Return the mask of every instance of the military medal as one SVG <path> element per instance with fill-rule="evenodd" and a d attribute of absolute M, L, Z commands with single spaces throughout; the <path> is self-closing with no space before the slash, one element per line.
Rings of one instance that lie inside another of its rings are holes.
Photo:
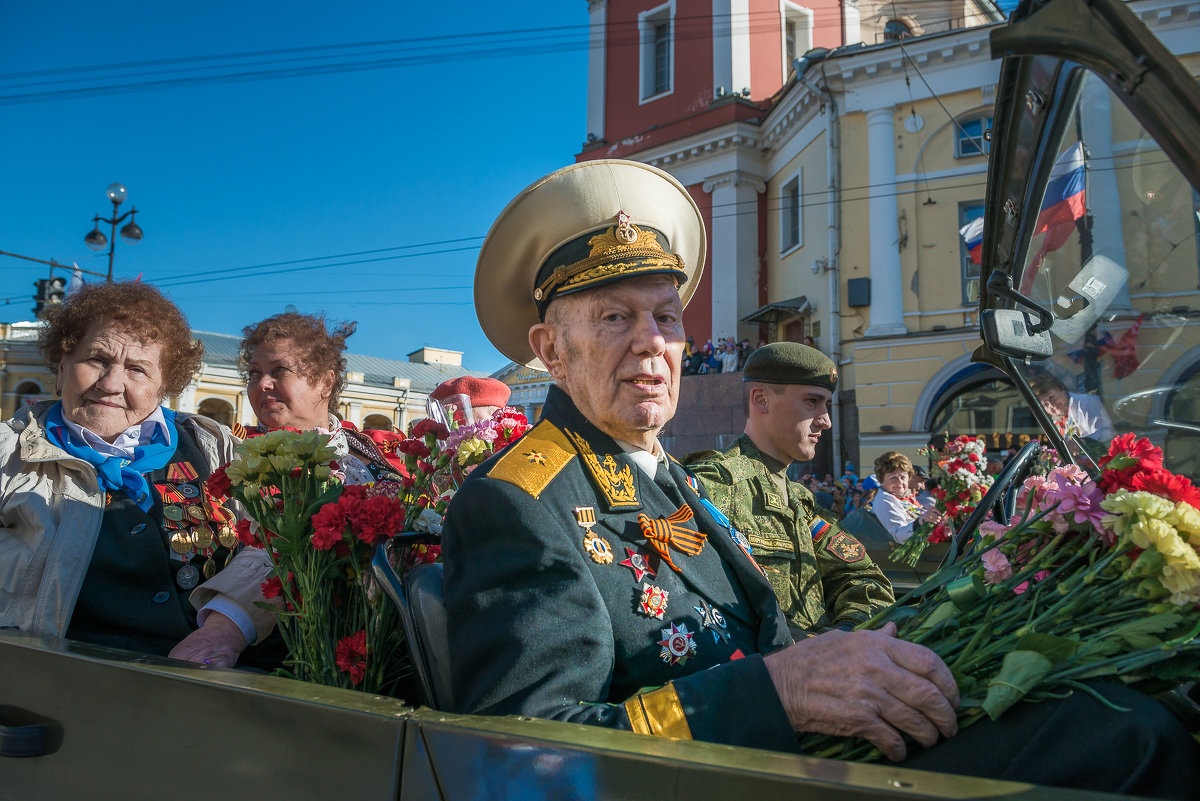
<path fill-rule="evenodd" d="M 198 523 L 206 522 L 207 518 L 201 506 L 197 504 L 191 504 L 186 507 L 187 515 L 194 521 Z"/>
<path fill-rule="evenodd" d="M 613 555 L 611 547 L 605 539 L 591 531 L 596 522 L 595 511 L 594 507 L 575 507 L 574 514 L 578 525 L 584 529 L 584 548 L 595 563 L 606 565 L 613 561 Z"/>
<path fill-rule="evenodd" d="M 236 531 L 227 523 L 220 525 L 217 534 L 217 539 L 221 546 L 232 549 L 237 543 Z"/>
<path fill-rule="evenodd" d="M 196 486 L 189 484 L 182 484 L 178 486 L 179 494 L 186 498 L 190 499 L 198 497 L 200 493 Z"/>
<path fill-rule="evenodd" d="M 217 573 L 215 559 L 209 558 L 205 563 L 202 571 L 205 579 L 210 579 Z"/>
<path fill-rule="evenodd" d="M 179 522 L 184 519 L 184 510 L 179 506 L 172 504 L 168 504 L 163 506 L 163 515 L 165 519 L 170 521 Z"/>
<path fill-rule="evenodd" d="M 666 610 L 669 592 L 651 584 L 644 584 L 639 606 L 642 613 L 649 617 L 661 620 Z"/>
<path fill-rule="evenodd" d="M 641 582 L 645 575 L 656 576 L 656 571 L 652 565 L 649 558 L 640 551 L 626 546 L 627 558 L 618 564 L 631 568 L 637 582 Z"/>
<path fill-rule="evenodd" d="M 672 623 L 669 628 L 662 629 L 661 633 L 664 639 L 657 642 L 662 647 L 660 658 L 670 665 L 685 664 L 687 659 L 696 653 L 697 647 L 692 634 L 683 623 L 678 624 Z"/>
<path fill-rule="evenodd" d="M 213 542 L 213 532 L 209 526 L 203 524 L 196 527 L 192 530 L 192 539 L 193 547 L 197 550 L 205 550 L 212 546 Z"/>
<path fill-rule="evenodd" d="M 712 633 L 715 643 L 729 639 L 730 635 L 727 630 L 727 623 L 719 609 L 711 606 L 705 601 L 701 599 L 701 606 L 692 607 L 701 615 L 702 625 Z"/>
<path fill-rule="evenodd" d="M 177 572 L 175 577 L 177 585 L 184 590 L 190 590 L 198 585 L 200 578 L 200 572 L 198 568 L 189 562 L 181 566 Z"/>
<path fill-rule="evenodd" d="M 182 555 L 189 553 L 192 549 L 190 534 L 187 532 L 176 532 L 170 536 L 170 547 L 173 552 L 177 554 Z"/>

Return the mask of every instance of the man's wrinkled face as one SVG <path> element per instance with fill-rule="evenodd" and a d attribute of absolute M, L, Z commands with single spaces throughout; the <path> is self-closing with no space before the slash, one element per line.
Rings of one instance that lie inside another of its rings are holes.
<path fill-rule="evenodd" d="M 673 278 L 662 274 L 624 280 L 554 300 L 547 312 L 546 322 L 531 328 L 531 343 L 549 372 L 587 418 L 609 436 L 637 445 L 647 445 L 675 413 L 685 338 L 682 323 L 682 304 Z"/>
<path fill-rule="evenodd" d="M 830 406 L 832 394 L 828 389 L 807 385 L 772 385 L 765 389 L 765 400 L 767 404 L 766 420 L 770 439 L 776 453 L 782 454 L 792 461 L 808 461 L 814 458 L 821 433 L 831 427 Z"/>

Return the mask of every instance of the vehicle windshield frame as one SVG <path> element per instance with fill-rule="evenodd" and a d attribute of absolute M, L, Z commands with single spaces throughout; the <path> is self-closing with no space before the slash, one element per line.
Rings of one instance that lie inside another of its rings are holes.
<path fill-rule="evenodd" d="M 1003 56 L 993 126 L 981 263 L 980 320 L 989 309 L 1019 310 L 1032 331 L 1042 322 L 1050 328 L 1050 312 L 1012 288 L 1020 287 L 1039 209 L 1058 152 L 1056 146 L 1075 109 L 1074 100 L 1085 68 L 1101 80 L 1157 143 L 1194 187 L 1200 187 L 1200 84 L 1121 0 L 1024 0 L 1013 13 L 1011 23 L 991 31 L 992 55 Z M 993 331 L 982 325 L 983 344 L 975 358 L 1000 368 L 1013 382 L 1053 447 L 1069 462 L 1079 461 L 1043 407 L 1019 366 L 1037 359 L 1019 360 L 1019 354 L 998 350 Z"/>

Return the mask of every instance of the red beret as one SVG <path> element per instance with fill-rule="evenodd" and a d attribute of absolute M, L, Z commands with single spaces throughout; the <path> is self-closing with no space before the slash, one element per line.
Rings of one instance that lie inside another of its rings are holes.
<path fill-rule="evenodd" d="M 507 402 L 511 393 L 509 386 L 498 380 L 486 377 L 482 378 L 469 376 L 464 376 L 443 382 L 431 393 L 430 397 L 436 400 L 443 400 L 452 395 L 460 394 L 467 395 L 470 399 L 473 406 L 504 406 Z"/>

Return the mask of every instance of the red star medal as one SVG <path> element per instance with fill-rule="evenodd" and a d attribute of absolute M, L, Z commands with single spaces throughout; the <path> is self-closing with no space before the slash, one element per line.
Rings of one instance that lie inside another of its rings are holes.
<path fill-rule="evenodd" d="M 669 628 L 662 629 L 661 632 L 664 639 L 658 642 L 662 649 L 659 656 L 670 665 L 684 664 L 688 658 L 696 653 L 697 649 L 692 633 L 688 631 L 686 624 L 676 624 L 672 623 Z"/>
<path fill-rule="evenodd" d="M 656 571 L 652 565 L 649 557 L 640 551 L 626 546 L 627 558 L 618 564 L 630 568 L 635 577 L 635 581 L 641 582 L 644 576 L 648 574 L 652 577 L 656 577 Z"/>
<path fill-rule="evenodd" d="M 641 612 L 649 617 L 661 620 L 667 607 L 669 592 L 650 584 L 643 584 L 643 592 L 639 604 Z"/>

